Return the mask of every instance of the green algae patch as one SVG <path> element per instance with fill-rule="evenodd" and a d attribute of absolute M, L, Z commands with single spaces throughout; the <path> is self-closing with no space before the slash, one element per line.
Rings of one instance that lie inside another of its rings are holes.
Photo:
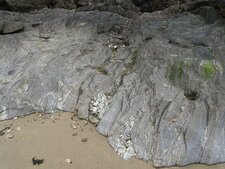
<path fill-rule="evenodd" d="M 178 80 L 178 81 L 182 80 L 184 73 L 184 68 L 185 64 L 184 61 L 175 61 L 167 67 L 167 77 L 169 80 L 170 81 L 173 83 Z"/>
<path fill-rule="evenodd" d="M 194 62 L 192 59 L 180 60 L 177 59 L 172 61 L 171 62 L 167 67 L 166 72 L 166 76 L 169 81 L 173 84 L 180 84 L 181 81 L 187 81 L 192 80 L 190 81 L 195 81 L 198 79 L 199 82 L 197 83 L 202 83 L 206 81 L 212 80 L 217 77 L 218 74 L 222 75 L 223 73 L 223 66 L 220 62 L 213 60 L 204 60 L 200 63 L 197 61 Z"/>
<path fill-rule="evenodd" d="M 166 72 L 166 77 L 170 83 L 184 91 L 184 95 L 187 99 L 191 101 L 195 101 L 199 96 L 199 86 L 201 83 L 201 78 L 198 73 L 196 73 L 197 68 L 198 70 L 198 64 L 196 65 L 197 61 L 190 58 L 183 58 L 185 59 L 180 58 L 176 58 L 176 59 L 171 61 L 167 67 Z"/>
<path fill-rule="evenodd" d="M 203 78 L 206 80 L 212 79 L 214 76 L 216 72 L 217 68 L 215 64 L 214 65 L 213 61 L 206 61 L 201 64 L 203 71 Z"/>
<path fill-rule="evenodd" d="M 223 74 L 223 65 L 219 62 L 215 60 L 200 60 L 188 58 L 175 58 L 174 60 L 170 61 L 166 68 L 166 77 L 169 82 L 176 87 L 177 87 L 184 91 L 184 96 L 189 100 L 193 101 L 197 100 L 200 95 L 200 92 L 204 86 L 205 83 L 209 84 L 214 82 L 219 79 L 222 74 Z"/>

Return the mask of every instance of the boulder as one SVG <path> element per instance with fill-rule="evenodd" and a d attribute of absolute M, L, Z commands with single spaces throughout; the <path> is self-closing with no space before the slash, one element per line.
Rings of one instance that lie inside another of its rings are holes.
<path fill-rule="evenodd" d="M 20 31 L 24 29 L 24 23 L 22 22 L 12 21 L 8 21 L 0 20 L 0 34 L 6 34 L 15 33 Z"/>
<path fill-rule="evenodd" d="M 13 10 L 18 11 L 28 11 L 36 9 L 46 8 L 47 7 L 51 4 L 52 0 L 5 0 L 5 1 Z"/>

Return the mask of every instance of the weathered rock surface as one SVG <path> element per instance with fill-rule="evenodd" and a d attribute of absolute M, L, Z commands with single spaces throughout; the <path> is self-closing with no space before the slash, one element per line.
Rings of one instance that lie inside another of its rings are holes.
<path fill-rule="evenodd" d="M 57 8 L 74 9 L 78 9 L 81 11 L 89 11 L 94 10 L 107 11 L 119 14 L 128 17 L 135 17 L 139 11 L 145 12 L 149 12 L 162 10 L 172 6 L 178 10 L 181 4 L 181 8 L 186 8 L 186 6 L 189 6 L 189 3 L 197 4 L 203 2 L 210 4 L 216 7 L 221 9 L 221 13 L 225 10 L 224 4 L 224 0 L 15 0 L 0 0 L 0 9 L 6 9 L 14 11 L 31 11 L 36 9 L 49 8 Z"/>
<path fill-rule="evenodd" d="M 108 137 L 110 143 L 123 158 L 134 156 L 144 160 L 153 160 L 155 166 L 187 165 L 193 163 L 215 164 L 225 161 L 225 119 L 224 115 L 225 109 L 224 101 L 225 97 L 225 76 L 223 72 L 224 67 L 225 37 L 225 19 L 220 16 L 219 9 L 208 6 L 202 6 L 183 13 L 179 13 L 173 16 L 167 15 L 163 12 L 145 13 L 135 20 L 108 12 L 91 11 L 87 12 L 78 12 L 59 9 L 46 9 L 27 14 L 28 13 L 12 15 L 8 12 L 0 12 L 0 16 L 8 21 L 12 19 L 25 24 L 24 31 L 16 34 L 0 35 L 0 120 L 3 120 L 36 112 L 76 112 L 80 118 L 90 119 L 95 123 L 99 123 L 97 129 L 100 133 Z"/>
<path fill-rule="evenodd" d="M 6 34 L 15 33 L 20 31 L 24 29 L 24 23 L 20 22 L 12 21 L 8 21 L 0 20 L 0 34 Z"/>
<path fill-rule="evenodd" d="M 18 11 L 27 11 L 31 10 L 44 8 L 49 6 L 51 4 L 51 0 L 5 0 L 6 4 L 7 4 L 15 10 Z"/>
<path fill-rule="evenodd" d="M 210 0 L 210 3 L 211 5 L 216 7 L 220 9 L 220 14 L 224 16 L 225 18 L 225 0 Z"/>
<path fill-rule="evenodd" d="M 181 13 L 184 11 L 192 10 L 201 6 L 206 5 L 204 6 L 210 5 L 220 9 L 220 13 L 224 16 L 225 6 L 225 0 L 15 0 L 0 0 L 0 10 L 9 10 L 16 11 L 25 12 L 42 9 L 43 8 L 58 8 L 73 9 L 77 9 L 77 11 L 93 11 L 95 10 L 112 12 L 126 17 L 133 18 L 137 18 L 141 13 L 139 12 L 150 12 L 162 10 L 167 9 L 168 13 Z"/>

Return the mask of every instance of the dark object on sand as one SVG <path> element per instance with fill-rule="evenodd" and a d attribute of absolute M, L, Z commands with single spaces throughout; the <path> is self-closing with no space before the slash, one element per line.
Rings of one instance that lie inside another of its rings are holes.
<path fill-rule="evenodd" d="M 33 157 L 32 160 L 33 165 L 39 165 L 43 163 L 44 161 L 44 159 L 35 159 L 35 157 Z"/>
<path fill-rule="evenodd" d="M 89 140 L 86 138 L 82 138 L 81 142 L 82 141 L 83 142 L 87 142 Z"/>
<path fill-rule="evenodd" d="M 4 129 L 0 130 L 0 136 L 3 136 L 4 135 L 6 131 L 10 129 L 10 127 L 5 127 Z"/>

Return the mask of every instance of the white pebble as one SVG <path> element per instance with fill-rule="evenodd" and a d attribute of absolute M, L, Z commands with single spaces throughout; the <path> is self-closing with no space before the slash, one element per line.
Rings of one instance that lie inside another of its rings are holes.
<path fill-rule="evenodd" d="M 71 125 L 73 129 L 74 129 L 78 128 L 76 126 L 76 122 L 74 121 L 73 120 Z"/>
<path fill-rule="evenodd" d="M 70 163 L 72 163 L 72 160 L 70 159 L 65 159 L 65 162 Z"/>
<path fill-rule="evenodd" d="M 9 134 L 6 136 L 8 139 L 12 139 L 14 136 L 15 135 Z"/>

